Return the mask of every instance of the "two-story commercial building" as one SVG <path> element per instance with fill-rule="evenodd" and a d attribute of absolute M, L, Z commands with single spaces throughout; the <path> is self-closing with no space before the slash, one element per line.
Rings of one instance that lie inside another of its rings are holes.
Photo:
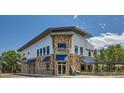
<path fill-rule="evenodd" d="M 90 44 L 87 40 L 87 38 L 91 37 L 91 34 L 78 27 L 72 26 L 70 27 L 61 27 L 49 28 L 30 41 L 20 48 L 18 51 L 20 51 L 22 55 L 22 62 L 23 60 L 22 69 L 22 73 L 33 73 L 47 75 L 71 75 L 75 72 L 79 72 L 79 74 L 82 70 L 87 71 L 87 70 L 91 71 L 93 70 L 93 66 L 90 62 L 92 59 L 87 63 L 82 60 L 83 57 L 88 57 L 89 59 L 92 58 L 93 56 L 93 49 L 94 51 L 93 45 Z M 87 60 L 89 60 L 88 59 L 84 59 Z"/>

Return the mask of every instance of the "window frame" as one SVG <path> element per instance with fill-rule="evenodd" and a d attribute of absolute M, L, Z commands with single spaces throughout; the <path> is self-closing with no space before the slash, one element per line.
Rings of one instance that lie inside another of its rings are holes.
<path fill-rule="evenodd" d="M 47 46 L 47 55 L 50 54 L 50 46 Z"/>
<path fill-rule="evenodd" d="M 46 71 L 50 71 L 50 63 L 49 63 L 47 64 L 46 65 Z"/>
<path fill-rule="evenodd" d="M 46 55 L 46 49 L 47 48 L 43 47 L 43 55 Z"/>
<path fill-rule="evenodd" d="M 40 52 L 38 48 L 37 51 L 37 57 L 41 56 L 40 55 L 39 52 Z"/>
<path fill-rule="evenodd" d="M 86 65 L 82 64 L 81 65 L 81 69 L 80 67 L 81 71 L 85 71 L 86 67 Z"/>
<path fill-rule="evenodd" d="M 67 43 L 62 42 L 57 44 L 57 48 L 67 48 Z M 64 46 L 61 45 L 63 44 Z M 64 44 L 65 44 L 66 45 L 64 45 Z"/>
<path fill-rule="evenodd" d="M 43 52 L 42 48 L 40 48 L 40 56 L 42 56 Z"/>
<path fill-rule="evenodd" d="M 80 47 L 80 55 L 83 55 L 83 47 Z"/>
<path fill-rule="evenodd" d="M 78 47 L 79 46 L 75 45 L 75 54 L 78 54 Z"/>
<path fill-rule="evenodd" d="M 91 50 L 89 48 L 88 55 L 89 56 L 91 56 Z"/>

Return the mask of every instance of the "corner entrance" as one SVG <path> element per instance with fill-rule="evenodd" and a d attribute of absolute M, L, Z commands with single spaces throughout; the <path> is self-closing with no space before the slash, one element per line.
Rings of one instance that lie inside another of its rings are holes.
<path fill-rule="evenodd" d="M 57 75 L 65 75 L 66 73 L 66 63 L 64 62 L 58 62 L 57 67 Z"/>

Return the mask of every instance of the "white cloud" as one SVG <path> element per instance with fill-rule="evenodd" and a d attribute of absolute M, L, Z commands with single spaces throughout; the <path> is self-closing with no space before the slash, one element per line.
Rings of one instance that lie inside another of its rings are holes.
<path fill-rule="evenodd" d="M 74 15 L 73 18 L 74 20 L 78 18 L 78 15 Z"/>
<path fill-rule="evenodd" d="M 103 29 L 104 29 L 106 25 L 107 24 L 97 24 Z"/>
<path fill-rule="evenodd" d="M 124 48 L 124 31 L 123 33 L 119 35 L 119 34 L 112 33 L 106 32 L 108 33 L 101 33 L 100 36 L 96 36 L 89 39 L 88 41 L 93 45 L 94 45 L 95 48 L 98 49 L 105 47 L 109 45 L 121 44 Z"/>

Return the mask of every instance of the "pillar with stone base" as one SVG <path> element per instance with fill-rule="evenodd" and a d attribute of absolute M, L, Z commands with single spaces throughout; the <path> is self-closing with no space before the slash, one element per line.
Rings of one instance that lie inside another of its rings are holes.
<path fill-rule="evenodd" d="M 89 65 L 85 64 L 85 69 L 86 73 L 88 70 L 88 66 Z"/>
<path fill-rule="evenodd" d="M 96 65 L 92 64 L 92 72 L 96 71 L 95 70 L 95 66 Z"/>

